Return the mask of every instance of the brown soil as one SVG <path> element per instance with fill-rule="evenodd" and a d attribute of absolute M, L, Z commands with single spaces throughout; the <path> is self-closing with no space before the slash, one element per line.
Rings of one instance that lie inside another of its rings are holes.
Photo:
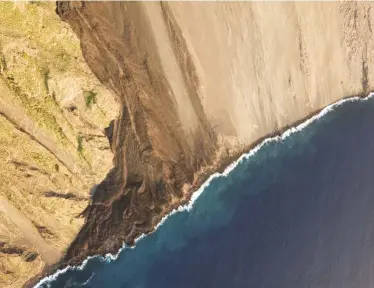
<path fill-rule="evenodd" d="M 41 19 L 53 19 L 39 3 L 29 16 L 42 14 L 31 27 L 26 36 L 14 35 L 15 26 L 7 30 L 0 27 L 0 42 L 6 61 L 0 63 L 0 72 L 9 97 L 0 97 L 1 124 L 13 126 L 12 134 L 42 150 L 41 155 L 50 157 L 44 166 L 27 158 L 26 164 L 13 155 L 22 148 L 19 139 L 15 148 L 5 141 L 3 156 L 10 151 L 1 174 L 5 180 L 13 179 L 1 195 L 15 207 L 25 199 L 37 199 L 23 211 L 47 242 L 57 238 L 60 251 L 70 245 L 59 263 L 44 270 L 44 274 L 67 265 L 78 264 L 89 255 L 115 253 L 124 242 L 131 245 L 139 234 L 150 232 L 163 215 L 187 200 L 208 176 L 226 165 L 264 137 L 275 134 L 337 100 L 352 95 L 364 95 L 373 89 L 374 83 L 370 68 L 374 63 L 373 22 L 372 4 L 348 2 L 334 3 L 220 3 L 164 2 L 160 3 L 106 2 L 58 2 L 56 11 L 61 20 L 61 27 L 54 22 L 56 33 L 48 34 Z M 50 71 L 50 79 L 44 79 L 48 92 L 41 96 L 39 91 L 44 81 L 25 80 L 28 71 Z M 12 243 L 17 241 L 17 230 L 11 240 L 0 252 L 8 251 L 13 256 L 23 252 Z M 97 79 L 101 82 L 89 87 L 101 87 L 96 102 L 96 94 L 82 86 Z M 15 214 L 5 216 L 0 213 L 0 224 L 18 222 Z M 36 191 L 27 177 L 34 174 L 44 189 Z M 51 106 L 45 106 L 43 101 L 52 97 L 58 108 L 50 118 Z M 78 37 L 85 62 L 81 58 L 70 27 Z M 25 229 L 28 225 L 19 225 L 29 243 L 34 238 Z M 87 206 L 88 191 L 98 180 L 95 192 Z M 51 54 L 49 38 L 61 48 Z M 59 176 L 64 184 L 51 184 L 54 176 Z M 33 49 L 42 43 L 49 49 L 42 47 L 39 55 Z M 27 43 L 39 35 L 45 38 L 36 43 Z M 32 69 L 20 70 L 25 60 Z M 52 120 L 47 128 L 36 123 Z M 53 37 L 66 34 L 71 35 L 63 40 Z M 61 166 L 61 170 L 52 173 L 50 168 Z M 38 64 L 36 69 L 30 61 L 34 57 Z M 19 48 L 23 49 L 17 55 L 10 52 Z M 55 230 L 67 231 L 67 238 Z M 83 210 L 81 220 L 74 217 Z M 121 110 L 116 117 L 117 102 Z M 11 168 L 16 177 L 7 172 Z M 48 209 L 52 202 L 56 209 Z"/>
<path fill-rule="evenodd" d="M 153 14 L 142 6 L 125 3 L 97 3 L 93 5 L 86 3 L 70 3 L 60 2 L 57 11 L 62 19 L 68 21 L 81 39 L 82 50 L 88 64 L 99 79 L 115 92 L 123 107 L 120 117 L 114 121 L 111 140 L 111 147 L 114 154 L 114 167 L 103 182 L 97 187 L 92 202 L 82 214 L 88 220 L 65 255 L 66 264 L 76 264 L 90 255 L 117 251 L 124 242 L 130 244 L 141 234 L 150 232 L 163 213 L 170 210 L 173 199 L 184 199 L 183 186 L 193 185 L 197 179 L 196 174 L 200 169 L 212 163 L 217 147 L 217 138 L 204 115 L 197 95 L 188 91 L 195 91 L 189 75 L 181 71 L 175 58 L 168 61 L 161 61 L 162 53 L 173 53 L 173 46 L 159 47 L 150 28 L 147 12 Z M 168 39 L 168 35 L 160 6 L 154 6 L 159 10 L 152 21 L 160 22 L 163 38 Z M 118 19 L 111 23 L 105 19 Z"/>
<path fill-rule="evenodd" d="M 368 71 L 368 62 L 373 52 L 364 40 L 371 41 L 370 6 L 341 3 L 312 4 L 200 3 L 80 3 L 58 2 L 56 11 L 63 21 L 67 21 L 80 39 L 83 54 L 89 66 L 101 82 L 115 92 L 122 106 L 121 116 L 114 121 L 111 139 L 111 147 L 114 154 L 114 167 L 97 189 L 92 202 L 82 214 L 87 221 L 65 255 L 62 265 L 79 263 L 89 255 L 115 252 L 125 243 L 130 244 L 142 233 L 149 233 L 162 215 L 187 199 L 191 192 L 211 173 L 264 136 L 275 133 L 337 100 L 350 95 L 367 93 L 374 85 Z M 356 22 L 354 32 L 347 26 L 352 16 Z M 352 51 L 357 43 L 362 43 L 365 48 Z M 191 187 L 188 193 L 183 193 L 182 187 Z M 307 21 L 311 21 L 316 28 L 312 29 Z M 318 27 L 326 27 L 324 33 Z"/>

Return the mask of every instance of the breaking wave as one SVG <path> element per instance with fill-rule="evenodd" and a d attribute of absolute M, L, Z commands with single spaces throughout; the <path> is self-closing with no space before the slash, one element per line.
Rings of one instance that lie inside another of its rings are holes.
<path fill-rule="evenodd" d="M 317 114 L 298 125 L 290 128 L 279 135 L 267 138 L 248 152 L 243 154 L 235 161 L 225 168 L 225 170 L 221 173 L 214 173 L 205 181 L 197 191 L 192 194 L 191 198 L 187 204 L 178 207 L 162 218 L 160 222 L 154 227 L 153 233 L 166 222 L 169 217 L 179 212 L 189 211 L 193 208 L 196 201 L 215 178 L 226 177 L 244 160 L 248 159 L 256 154 L 268 143 L 281 141 L 302 130 L 324 116 L 328 113 L 333 111 L 338 107 L 346 103 L 364 101 L 366 101 L 374 97 L 374 92 L 364 98 L 360 97 L 353 97 L 342 99 L 324 108 Z M 107 254 L 103 257 L 98 255 L 96 256 L 91 256 L 84 260 L 80 266 L 68 266 L 63 269 L 59 270 L 52 275 L 45 277 L 35 286 L 36 288 L 51 287 L 52 283 L 61 275 L 70 271 L 74 271 L 83 270 L 89 261 L 93 259 L 97 259 L 103 262 L 109 263 L 117 259 L 120 253 L 125 249 L 133 249 L 136 245 L 131 247 L 124 244 L 117 254 Z M 147 236 L 144 234 L 135 239 L 135 244 Z M 91 276 L 86 282 L 87 282 L 93 277 Z"/>

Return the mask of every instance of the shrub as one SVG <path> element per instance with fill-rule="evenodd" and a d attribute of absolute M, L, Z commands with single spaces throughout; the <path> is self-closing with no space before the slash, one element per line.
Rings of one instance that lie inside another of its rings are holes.
<path fill-rule="evenodd" d="M 97 93 L 96 93 L 92 91 L 85 91 L 84 90 L 83 95 L 85 99 L 86 107 L 88 108 L 92 108 L 92 106 L 94 103 L 95 105 L 97 100 L 96 97 Z"/>
<path fill-rule="evenodd" d="M 80 134 L 77 138 L 77 144 L 78 142 L 77 150 L 80 154 L 83 150 L 83 138 Z"/>

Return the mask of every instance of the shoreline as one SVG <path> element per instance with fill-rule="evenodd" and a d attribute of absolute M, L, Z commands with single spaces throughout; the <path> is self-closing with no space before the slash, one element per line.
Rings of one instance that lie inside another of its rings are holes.
<path fill-rule="evenodd" d="M 211 173 L 206 173 L 200 176 L 197 181 L 184 198 L 178 203 L 169 206 L 170 210 L 163 213 L 156 219 L 157 224 L 152 227 L 150 232 L 146 234 L 142 234 L 134 239 L 134 245 L 131 246 L 123 244 L 121 248 L 113 253 L 108 253 L 103 256 L 99 255 L 89 256 L 77 266 L 67 266 L 62 269 L 59 269 L 52 274 L 47 272 L 41 274 L 48 275 L 42 279 L 43 275 L 38 275 L 25 286 L 38 287 L 42 287 L 42 285 L 49 285 L 49 282 L 57 279 L 60 275 L 70 271 L 83 270 L 90 259 L 98 259 L 102 262 L 108 263 L 116 260 L 123 249 L 129 248 L 134 249 L 137 243 L 148 235 L 154 232 L 166 222 L 169 217 L 179 212 L 190 211 L 194 206 L 195 202 L 209 185 L 213 179 L 220 177 L 227 177 L 243 160 L 248 159 L 253 156 L 266 144 L 270 142 L 281 141 L 287 138 L 293 134 L 302 130 L 338 107 L 344 104 L 352 102 L 363 102 L 369 100 L 374 97 L 374 92 L 368 94 L 361 94 L 357 96 L 351 96 L 345 97 L 321 109 L 298 121 L 292 125 L 288 125 L 276 132 L 270 134 L 259 139 L 245 149 L 240 150 L 229 157 L 224 158 L 222 162 L 215 169 L 211 169 Z M 36 283 L 35 279 L 40 280 Z M 34 281 L 34 284 L 29 283 Z"/>

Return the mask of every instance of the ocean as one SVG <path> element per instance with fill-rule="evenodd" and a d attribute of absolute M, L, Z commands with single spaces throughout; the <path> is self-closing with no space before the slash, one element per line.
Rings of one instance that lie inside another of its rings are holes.
<path fill-rule="evenodd" d="M 325 109 L 318 115 L 278 137 L 267 140 L 229 167 L 223 175 L 214 175 L 194 196 L 192 202 L 166 219 L 155 232 L 139 240 L 134 248 L 125 247 L 117 256 L 89 258 L 81 267 L 71 267 L 43 279 L 36 287 L 63 287 L 184 288 L 252 287 L 257 288 L 307 288 L 348 287 L 367 288 L 374 287 L 374 185 L 374 97 L 369 97 L 364 100 L 353 99 L 341 101 Z"/>

